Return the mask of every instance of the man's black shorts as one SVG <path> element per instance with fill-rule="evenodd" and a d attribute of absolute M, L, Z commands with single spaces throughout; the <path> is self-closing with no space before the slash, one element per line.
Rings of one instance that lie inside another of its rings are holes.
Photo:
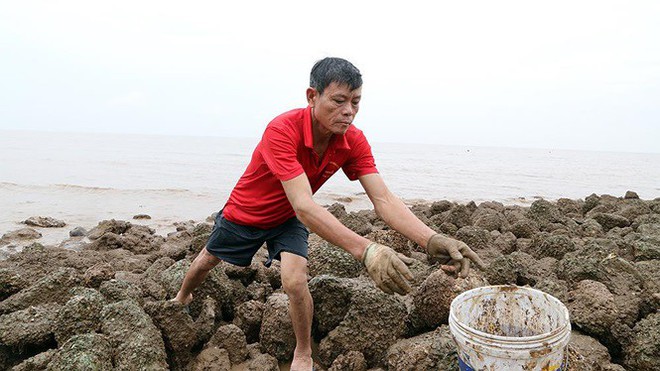
<path fill-rule="evenodd" d="M 307 258 L 309 233 L 306 227 L 295 217 L 289 219 L 280 225 L 271 229 L 265 229 L 237 224 L 225 219 L 221 211 L 216 218 L 215 224 L 206 246 L 209 253 L 222 260 L 238 266 L 250 266 L 253 257 L 260 247 L 266 242 L 269 256 L 265 266 L 270 266 L 273 259 L 280 260 L 280 252 L 287 252 Z"/>

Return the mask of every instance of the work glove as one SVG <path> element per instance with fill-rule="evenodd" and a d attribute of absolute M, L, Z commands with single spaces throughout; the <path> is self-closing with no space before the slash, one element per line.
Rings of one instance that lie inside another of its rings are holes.
<path fill-rule="evenodd" d="M 479 267 L 483 269 L 485 266 L 480 257 L 463 242 L 457 240 L 440 234 L 435 234 L 427 241 L 427 253 L 431 256 L 439 260 L 442 265 L 443 270 L 450 272 L 458 273 L 460 277 L 464 278 L 468 275 L 471 263 L 472 261 Z"/>
<path fill-rule="evenodd" d="M 365 266 L 370 276 L 377 286 L 386 293 L 391 294 L 395 292 L 399 294 L 404 295 L 412 290 L 407 280 L 413 280 L 413 276 L 406 264 L 411 264 L 414 260 L 402 254 L 397 253 L 389 247 L 373 242 L 367 246 L 363 255 L 362 262 Z"/>

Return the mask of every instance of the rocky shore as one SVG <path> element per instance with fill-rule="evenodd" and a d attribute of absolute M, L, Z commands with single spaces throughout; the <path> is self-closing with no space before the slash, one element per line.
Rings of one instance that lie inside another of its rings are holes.
<path fill-rule="evenodd" d="M 468 289 L 489 284 L 528 285 L 556 296 L 568 306 L 574 331 L 568 351 L 570 370 L 660 370 L 660 199 L 642 200 L 632 191 L 622 197 L 590 195 L 583 200 L 560 199 L 555 202 L 537 200 L 528 207 L 503 205 L 497 202 L 458 204 L 447 200 L 410 207 L 428 226 L 468 243 L 489 265 L 483 272 L 475 268 L 466 280 L 444 274 L 420 247 L 385 226 L 371 209 L 348 213 L 340 203 L 327 208 L 352 230 L 415 259 L 411 267 L 415 277 L 413 292 L 406 296 L 386 295 L 374 287 L 360 264 L 340 249 L 311 234 L 309 257 L 309 284 L 315 305 L 313 336 L 318 345 L 315 355 L 318 370 L 457 370 L 457 352 L 447 326 L 448 305 L 455 296 Z M 0 369 L 23 370 L 277 370 L 291 358 L 295 342 L 289 317 L 287 296 L 282 292 L 278 264 L 265 268 L 266 251 L 262 249 L 246 269 L 221 263 L 194 293 L 194 300 L 188 308 L 168 300 L 176 294 L 188 266 L 205 243 L 212 229 L 211 218 L 203 222 L 181 222 L 168 236 L 159 236 L 150 228 L 127 221 L 105 220 L 89 231 L 73 229 L 71 238 L 56 246 L 44 246 L 36 242 L 0 262 Z M 8 232 L 0 240 L 0 246 L 38 240 L 40 234 L 34 227 L 62 228 L 63 222 L 44 217 L 34 217 L 21 230 Z"/>

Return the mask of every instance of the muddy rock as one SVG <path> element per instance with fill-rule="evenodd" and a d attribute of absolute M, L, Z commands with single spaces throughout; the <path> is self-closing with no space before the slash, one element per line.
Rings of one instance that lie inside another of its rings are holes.
<path fill-rule="evenodd" d="M 642 201 L 631 203 L 625 206 L 620 210 L 615 213 L 615 214 L 623 217 L 631 221 L 632 221 L 643 215 L 652 213 L 651 208 L 647 204 Z"/>
<path fill-rule="evenodd" d="M 59 350 L 53 357 L 48 366 L 48 371 L 69 370 L 109 370 L 114 369 L 111 356 L 113 352 L 111 345 L 106 336 L 94 333 L 77 335 L 69 339 Z"/>
<path fill-rule="evenodd" d="M 203 350 L 197 357 L 191 368 L 194 371 L 231 371 L 231 364 L 227 350 L 215 347 L 213 348 L 208 348 Z"/>
<path fill-rule="evenodd" d="M 448 235 L 453 236 L 455 235 L 459 228 L 455 225 L 449 222 L 442 222 L 438 227 L 439 232 L 444 233 Z"/>
<path fill-rule="evenodd" d="M 350 302 L 353 292 L 351 289 L 351 281 L 345 279 L 341 279 L 330 275 L 322 275 L 314 278 L 309 282 L 309 287 L 314 303 L 314 332 L 319 338 L 324 337 L 332 330 L 339 325 L 344 318 L 349 309 L 349 305 L 343 305 Z M 337 305 L 337 303 L 342 303 L 342 305 Z"/>
<path fill-rule="evenodd" d="M 660 236 L 640 233 L 632 233 L 626 236 L 626 241 L 632 245 L 633 255 L 635 261 L 654 260 L 660 259 Z M 656 226 L 660 226 L 660 225 L 655 224 Z"/>
<path fill-rule="evenodd" d="M 505 232 L 496 237 L 491 245 L 495 248 L 500 252 L 504 254 L 509 254 L 515 251 L 516 243 L 516 237 L 513 233 L 509 232 Z"/>
<path fill-rule="evenodd" d="M 582 210 L 581 203 L 578 201 L 565 198 L 561 198 L 557 200 L 557 206 L 561 214 L 565 216 L 572 217 L 578 217 L 582 215 Z"/>
<path fill-rule="evenodd" d="M 145 303 L 144 308 L 145 312 L 150 316 L 154 324 L 160 331 L 167 350 L 169 350 L 171 364 L 178 366 L 183 368 L 190 360 L 190 352 L 192 348 L 197 342 L 197 327 L 183 305 L 177 302 L 167 301 L 160 301 L 156 302 Z"/>
<path fill-rule="evenodd" d="M 469 276 L 465 278 L 455 278 L 441 270 L 437 270 L 428 276 L 416 292 L 413 293 L 413 299 L 414 307 L 410 315 L 413 327 L 419 330 L 434 328 L 444 323 L 447 323 L 451 301 L 462 292 L 478 287 L 487 285 L 489 283 L 475 270 L 471 271 Z"/>
<path fill-rule="evenodd" d="M 72 237 L 81 237 L 85 236 L 88 232 L 82 227 L 79 226 L 69 231 L 69 236 Z"/>
<path fill-rule="evenodd" d="M 575 289 L 569 292 L 567 306 L 570 312 L 571 321 L 586 333 L 597 337 L 601 337 L 608 333 L 610 328 L 619 316 L 614 301 L 614 295 L 609 291 L 605 285 L 599 282 L 588 280 L 583 280 L 578 283 Z"/>
<path fill-rule="evenodd" d="M 32 306 L 54 302 L 64 304 L 71 296 L 69 289 L 77 285 L 79 281 L 79 279 L 75 269 L 69 268 L 60 268 L 53 273 L 40 279 L 33 285 L 11 296 L 0 303 L 0 314 L 7 313 Z"/>
<path fill-rule="evenodd" d="M 565 281 L 557 279 L 549 278 L 541 278 L 534 286 L 534 288 L 540 290 L 549 294 L 560 300 L 563 303 L 568 303 L 568 298 L 569 290 L 568 285 Z"/>
<path fill-rule="evenodd" d="M 261 327 L 261 323 L 264 310 L 264 303 L 259 301 L 251 300 L 241 304 L 236 308 L 233 323 L 241 329 L 245 335 L 247 343 L 252 343 L 258 341 Z"/>
<path fill-rule="evenodd" d="M 653 313 L 640 321 L 634 326 L 632 338 L 630 342 L 625 348 L 625 364 L 632 370 L 656 370 L 660 369 L 660 313 Z"/>
<path fill-rule="evenodd" d="M 492 242 L 492 238 L 488 230 L 478 227 L 470 226 L 466 226 L 459 229 L 456 233 L 456 239 L 464 242 L 474 250 L 478 250 L 488 248 Z"/>
<path fill-rule="evenodd" d="M 222 268 L 230 279 L 239 280 L 244 286 L 248 286 L 254 281 L 257 271 L 255 267 L 251 265 L 246 267 L 237 266 L 225 262 L 221 262 Z"/>
<path fill-rule="evenodd" d="M 348 215 L 345 208 L 343 204 L 337 203 L 333 203 L 333 204 L 326 207 L 329 212 L 338 219 L 340 220 Z"/>
<path fill-rule="evenodd" d="M 363 271 L 363 267 L 360 261 L 356 260 L 353 256 L 342 249 L 331 244 L 319 238 L 310 239 L 308 257 L 308 261 L 309 273 L 312 277 L 324 274 L 332 274 L 338 277 L 357 277 Z"/>
<path fill-rule="evenodd" d="M 100 285 L 99 290 L 101 292 L 108 302 L 118 302 L 126 300 L 133 300 L 142 306 L 143 300 L 143 294 L 139 287 L 127 281 L 112 279 L 104 282 Z"/>
<path fill-rule="evenodd" d="M 597 237 L 603 235 L 604 231 L 601 225 L 594 219 L 589 218 L 584 220 L 580 226 L 581 234 L 584 237 Z"/>
<path fill-rule="evenodd" d="M 416 245 L 415 243 L 409 240 L 399 232 L 392 230 L 376 230 L 364 237 L 374 242 L 388 246 L 397 252 L 410 257 L 411 251 L 424 251 L 421 247 Z"/>
<path fill-rule="evenodd" d="M 55 338 L 58 344 L 62 346 L 67 340 L 75 335 L 86 333 L 96 332 L 100 326 L 100 312 L 105 304 L 105 300 L 101 294 L 97 290 L 85 288 L 78 288 L 73 290 L 74 295 L 58 312 L 54 328 Z"/>
<path fill-rule="evenodd" d="M 233 365 L 243 362 L 248 356 L 247 344 L 245 335 L 239 327 L 233 324 L 220 326 L 208 342 L 205 347 L 210 348 L 216 347 L 225 349 L 228 351 L 230 360 Z"/>
<path fill-rule="evenodd" d="M 627 190 L 624 196 L 624 199 L 639 199 L 639 197 L 637 193 L 629 190 L 628 192 Z"/>
<path fill-rule="evenodd" d="M 33 216 L 24 221 L 23 220 L 23 224 L 36 227 L 51 228 L 58 228 L 63 227 L 67 224 L 63 221 L 59 220 L 49 217 Z"/>
<path fill-rule="evenodd" d="M 612 364 L 610 356 L 606 347 L 593 338 L 585 335 L 577 331 L 572 331 L 570 341 L 568 347 L 568 363 L 569 367 L 567 371 L 626 371 L 619 365 Z"/>
<path fill-rule="evenodd" d="M 107 305 L 101 311 L 101 332 L 107 336 L 113 349 L 115 349 L 113 362 L 116 370 L 133 370 L 137 369 L 168 370 L 166 359 L 165 346 L 160 332 L 153 323 L 151 319 L 134 300 L 125 300 Z"/>
<path fill-rule="evenodd" d="M 41 233 L 31 228 L 23 228 L 18 230 L 6 233 L 0 239 L 0 244 L 9 242 L 10 241 L 20 241 L 25 240 L 38 239 L 42 237 Z"/>
<path fill-rule="evenodd" d="M 483 203 L 475 212 L 471 217 L 473 226 L 481 228 L 490 231 L 496 231 L 501 229 L 507 222 L 505 218 L 501 213 L 494 209 L 490 208 L 482 207 Z"/>
<path fill-rule="evenodd" d="M 605 231 L 607 231 L 615 227 L 622 227 L 620 228 L 626 227 L 630 225 L 630 221 L 626 218 L 622 216 L 614 214 L 608 213 L 596 213 L 591 217 L 595 220 L 600 224 Z"/>
<path fill-rule="evenodd" d="M 248 296 L 248 300 L 255 300 L 264 303 L 267 299 L 273 292 L 273 289 L 271 285 L 266 283 L 258 282 L 253 282 L 246 288 Z"/>
<path fill-rule="evenodd" d="M 0 301 L 1 301 L 27 287 L 28 285 L 27 279 L 25 278 L 15 270 L 6 268 L 0 268 Z"/>
<path fill-rule="evenodd" d="M 591 195 L 586 197 L 582 208 L 582 213 L 585 214 L 600 204 L 600 198 L 599 196 L 595 194 L 591 194 Z"/>
<path fill-rule="evenodd" d="M 593 239 L 586 242 L 584 247 L 573 252 L 566 253 L 557 266 L 556 272 L 558 277 L 565 280 L 570 283 L 576 283 L 582 280 L 594 280 L 599 281 L 607 279 L 601 267 L 601 262 L 609 256 L 616 256 L 618 252 L 618 248 L 616 244 L 609 240 L 603 239 Z"/>
<path fill-rule="evenodd" d="M 523 252 L 516 252 L 496 258 L 487 268 L 485 272 L 485 276 L 488 282 L 493 285 L 509 285 L 513 284 L 520 285 L 534 285 L 541 278 L 539 272 L 536 259 L 530 255 Z"/>
<path fill-rule="evenodd" d="M 248 364 L 248 371 L 280 371 L 279 365 L 276 358 L 268 354 L 260 354 L 260 355 L 251 360 Z"/>
<path fill-rule="evenodd" d="M 367 218 L 358 214 L 354 213 L 350 213 L 341 219 L 340 220 L 345 226 L 352 230 L 359 235 L 364 236 L 371 232 L 374 228 Z"/>
<path fill-rule="evenodd" d="M 367 364 L 363 354 L 359 352 L 355 351 L 349 351 L 348 353 L 340 355 L 334 360 L 328 371 L 367 371 Z"/>
<path fill-rule="evenodd" d="M 116 271 L 143 272 L 149 268 L 152 263 L 157 257 L 157 255 L 136 255 L 129 251 L 122 248 L 114 249 L 103 253 L 104 259 L 107 263 L 111 264 Z"/>
<path fill-rule="evenodd" d="M 112 266 L 108 263 L 99 263 L 94 265 L 86 270 L 83 276 L 83 281 L 86 286 L 96 288 L 100 286 L 102 282 L 114 278 L 115 272 Z"/>
<path fill-rule="evenodd" d="M 352 350 L 358 351 L 364 354 L 365 358 L 370 365 L 384 364 L 386 350 L 406 333 L 405 317 L 407 312 L 406 307 L 401 297 L 397 295 L 387 295 L 375 287 L 371 281 L 361 278 L 356 279 L 346 279 L 345 283 L 350 283 L 352 293 L 347 313 L 337 327 L 330 331 L 326 337 L 322 339 L 319 345 L 319 358 L 321 363 L 327 367 L 340 355 Z M 336 305 L 341 302 L 337 301 L 331 305 Z"/>
<path fill-rule="evenodd" d="M 47 346 L 53 343 L 53 336 L 54 324 L 60 305 L 55 303 L 49 303 L 20 310 L 0 316 L 0 343 L 17 350 L 22 354 L 24 350 Z"/>
<path fill-rule="evenodd" d="M 99 238 L 103 235 L 107 233 L 112 233 L 116 235 L 120 235 L 126 232 L 130 228 L 132 224 L 128 222 L 124 221 L 113 220 L 106 220 L 102 221 L 95 227 L 90 230 L 87 236 L 90 240 L 95 240 Z"/>
<path fill-rule="evenodd" d="M 455 225 L 456 227 L 461 228 L 467 226 L 471 224 L 471 219 L 472 211 L 465 205 L 456 205 L 448 212 L 447 217 L 445 221 Z"/>
<path fill-rule="evenodd" d="M 645 316 L 652 312 L 656 311 L 660 306 L 660 260 L 653 260 L 651 261 L 645 261 L 636 263 L 635 265 L 642 278 L 642 302 L 640 307 L 641 315 Z"/>
<path fill-rule="evenodd" d="M 530 220 L 521 220 L 515 222 L 510 226 L 509 231 L 513 233 L 517 238 L 529 238 L 533 237 L 535 233 L 539 231 L 538 225 Z"/>
<path fill-rule="evenodd" d="M 527 251 L 531 255 L 537 258 L 552 257 L 558 259 L 562 259 L 565 254 L 576 250 L 577 246 L 570 237 L 563 235 L 552 235 L 545 233 L 539 233 L 532 239 L 532 243 Z"/>
<path fill-rule="evenodd" d="M 453 370 L 458 369 L 458 359 L 456 353 L 456 346 L 447 325 L 442 325 L 434 331 L 425 333 L 408 339 L 404 339 L 399 341 L 390 347 L 387 352 L 387 360 L 388 370 Z"/>
<path fill-rule="evenodd" d="M 53 357 L 57 354 L 57 350 L 53 349 L 46 351 L 38 354 L 25 360 L 19 364 L 11 368 L 11 371 L 33 371 L 46 370 Z"/>
<path fill-rule="evenodd" d="M 198 344 L 205 344 L 210 339 L 213 334 L 215 330 L 215 324 L 216 302 L 211 298 L 207 298 L 202 301 L 201 310 L 199 315 L 195 321 L 195 326 L 198 340 Z"/>
<path fill-rule="evenodd" d="M 295 348 L 295 336 L 289 312 L 289 303 L 287 295 L 282 293 L 275 293 L 269 297 L 265 305 L 260 333 L 260 342 L 263 351 L 273 356 L 283 362 L 291 359 Z"/>

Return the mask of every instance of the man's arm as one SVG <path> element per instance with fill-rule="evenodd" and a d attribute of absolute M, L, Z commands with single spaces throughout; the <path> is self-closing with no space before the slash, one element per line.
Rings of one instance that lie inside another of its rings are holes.
<path fill-rule="evenodd" d="M 299 219 L 314 232 L 331 243 L 342 248 L 351 254 L 358 260 L 362 260 L 364 252 L 370 241 L 354 232 L 345 226 L 328 211 L 316 203 L 312 198 L 312 191 L 308 180 L 304 173 L 292 179 L 282 182 L 285 192 Z"/>
<path fill-rule="evenodd" d="M 408 282 L 414 278 L 405 263 L 412 263 L 412 259 L 398 254 L 389 247 L 372 242 L 346 227 L 324 208 L 315 203 L 312 198 L 311 188 L 305 174 L 301 174 L 293 179 L 282 182 L 285 192 L 299 219 L 313 231 L 323 238 L 347 251 L 364 264 L 370 276 L 378 287 L 385 292 L 391 294 L 395 292 L 403 295 L 412 290 Z"/>
<path fill-rule="evenodd" d="M 469 248 L 465 243 L 435 232 L 416 217 L 401 200 L 390 192 L 379 174 L 375 173 L 359 177 L 360 182 L 374 205 L 376 213 L 391 227 L 427 250 L 429 255 L 444 259 L 443 269 L 452 272 L 460 272 L 460 276 L 467 277 L 472 261 L 482 268 L 484 264 L 476 253 Z"/>

